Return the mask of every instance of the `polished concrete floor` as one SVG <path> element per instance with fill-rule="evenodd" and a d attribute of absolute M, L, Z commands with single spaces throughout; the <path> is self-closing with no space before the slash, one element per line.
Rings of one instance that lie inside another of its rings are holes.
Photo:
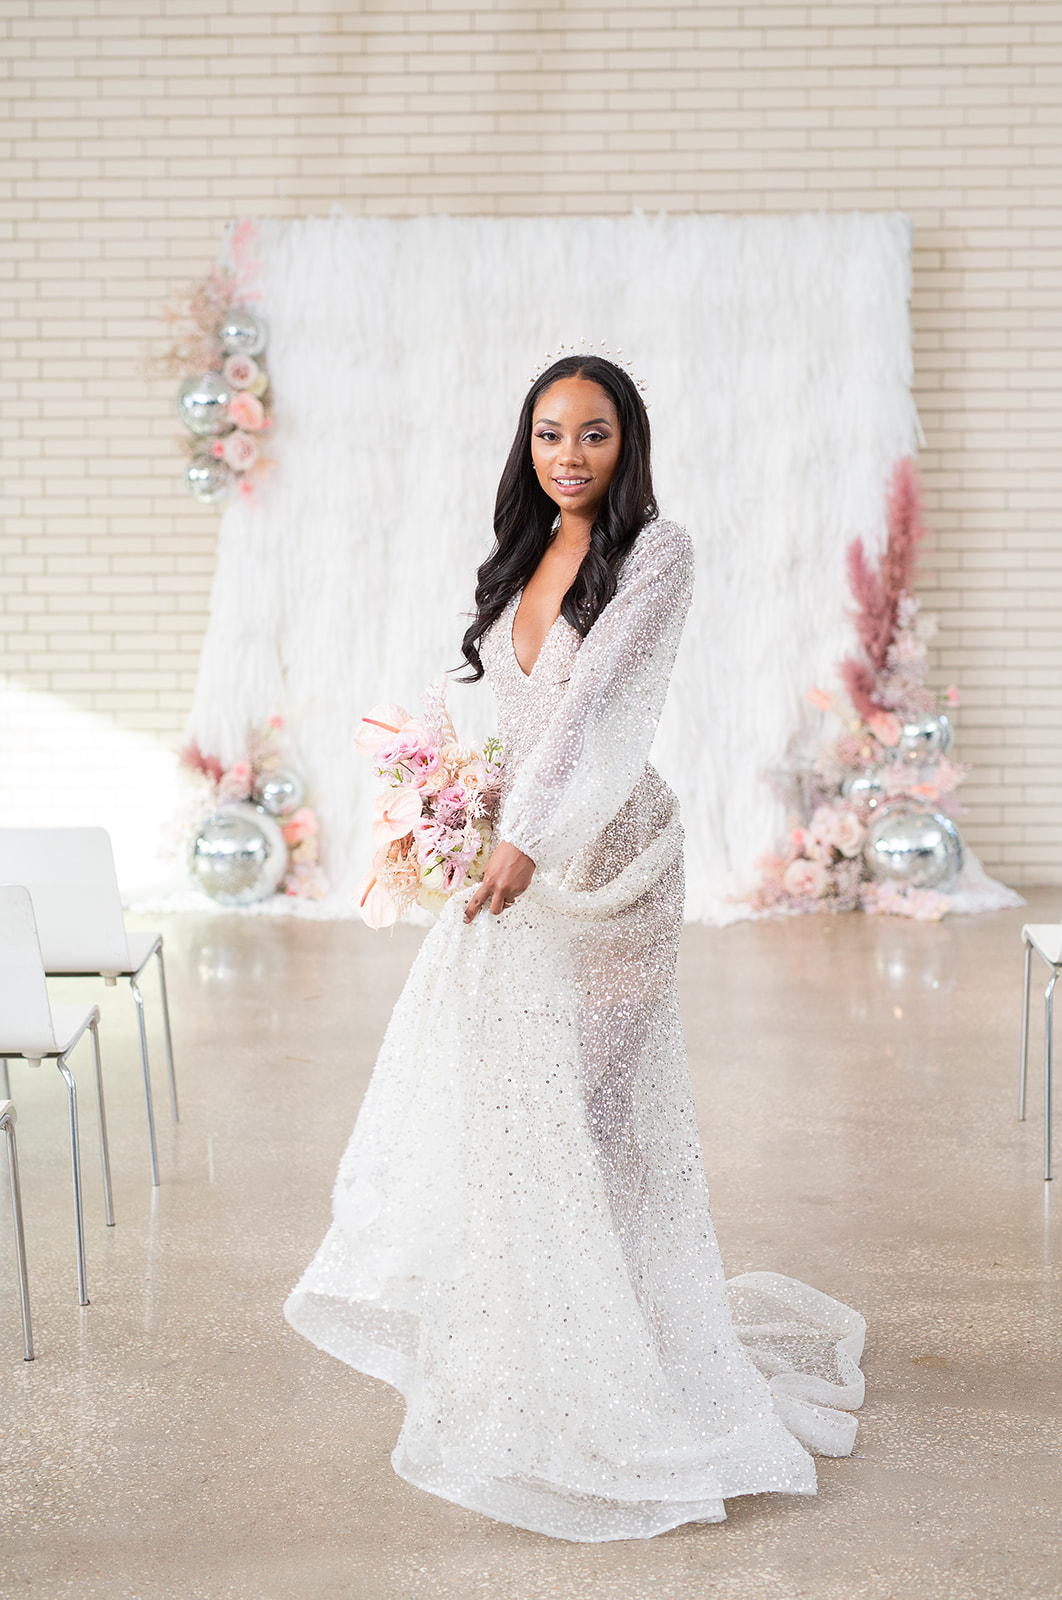
<path fill-rule="evenodd" d="M 91 1307 L 78 1310 L 64 1130 L 65 1095 L 55 1068 L 14 1068 L 38 1359 L 22 1363 L 8 1216 L 0 1193 L 0 1448 L 3 1500 L 0 1594 L 200 1600 L 796 1600 L 1000 1600 L 1062 1594 L 1062 1183 L 1043 1185 L 1039 1017 L 1029 1122 L 1014 1117 L 1022 921 L 1055 919 L 1062 891 L 1031 894 L 1028 910 L 922 926 L 854 916 L 687 930 L 680 973 L 696 1096 L 718 1227 L 729 1272 L 768 1267 L 801 1277 L 865 1312 L 867 1399 L 854 1458 L 821 1463 L 818 1499 L 752 1498 L 730 1502 L 730 1520 L 637 1543 L 577 1547 L 500 1525 L 418 1492 L 393 1476 L 388 1457 L 402 1419 L 398 1396 L 312 1349 L 285 1326 L 280 1304 L 327 1227 L 331 1182 L 392 1004 L 421 935 L 410 928 L 374 935 L 360 925 L 190 914 L 165 919 L 183 1121 L 172 1129 L 158 1072 L 162 1188 L 150 1189 L 130 994 L 100 989 L 118 1226 L 103 1227 L 87 1062 L 81 1068 Z M 57 999 L 96 992 L 67 982 Z"/>

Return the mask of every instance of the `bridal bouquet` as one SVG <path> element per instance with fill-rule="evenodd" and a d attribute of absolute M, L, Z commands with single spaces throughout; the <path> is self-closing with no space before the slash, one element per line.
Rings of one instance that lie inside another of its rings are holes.
<path fill-rule="evenodd" d="M 445 688 L 436 685 L 428 691 L 419 720 L 394 703 L 375 707 L 362 718 L 355 742 L 358 749 L 370 757 L 385 786 L 375 799 L 372 829 L 376 850 L 369 870 L 356 892 L 363 919 L 374 929 L 392 925 L 404 911 L 417 904 L 438 913 L 451 895 L 467 883 L 480 882 L 489 852 L 502 775 L 501 747 L 496 737 L 487 739 L 481 753 L 460 742 L 445 704 Z"/>

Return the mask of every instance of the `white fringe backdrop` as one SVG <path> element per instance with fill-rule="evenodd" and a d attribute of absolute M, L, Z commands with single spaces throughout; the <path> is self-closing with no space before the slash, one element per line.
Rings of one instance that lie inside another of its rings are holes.
<path fill-rule="evenodd" d="M 328 872 L 338 896 L 349 897 L 368 860 L 372 772 L 352 747 L 358 716 L 377 700 L 394 699 L 415 710 L 424 686 L 457 664 L 477 566 L 490 548 L 493 497 L 529 376 L 547 352 L 583 337 L 622 350 L 647 385 L 660 509 L 689 527 L 698 553 L 697 593 L 653 758 L 681 798 L 687 837 L 688 917 L 723 922 L 739 913 L 732 899 L 754 883 L 757 856 L 775 844 L 784 816 L 763 775 L 817 725 L 803 697 L 809 685 L 826 682 L 849 644 L 844 547 L 858 533 L 877 549 L 884 532 L 884 489 L 892 463 L 916 449 L 909 322 L 910 228 L 902 215 L 811 215 L 784 218 L 681 216 L 569 219 L 370 219 L 340 215 L 258 225 L 260 308 L 270 327 L 268 362 L 275 394 L 274 475 L 254 501 L 233 503 L 222 520 L 211 614 L 189 732 L 204 749 L 235 759 L 248 725 L 284 713 L 294 736 L 294 755 L 320 811 Z M 478 739 L 493 724 L 489 692 L 454 685 L 448 697 L 459 728 Z"/>

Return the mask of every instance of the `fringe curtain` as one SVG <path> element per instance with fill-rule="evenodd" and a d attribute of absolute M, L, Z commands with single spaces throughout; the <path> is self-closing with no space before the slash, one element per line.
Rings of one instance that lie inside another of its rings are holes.
<path fill-rule="evenodd" d="M 784 824 L 783 809 L 764 776 L 818 729 L 804 691 L 831 678 L 834 661 L 850 647 L 843 549 L 857 533 L 875 550 L 884 535 L 884 486 L 893 462 L 914 452 L 919 427 L 911 396 L 910 225 L 902 215 L 713 216 L 523 219 L 429 217 L 403 221 L 337 216 L 258 225 L 255 251 L 275 402 L 274 472 L 252 501 L 234 501 L 223 516 L 210 619 L 188 733 L 228 761 L 242 752 L 246 728 L 279 711 L 293 732 L 293 755 L 320 809 L 327 868 L 336 892 L 348 897 L 370 858 L 369 812 L 376 781 L 352 742 L 359 715 L 376 701 L 394 699 L 415 711 L 425 684 L 460 664 L 459 643 L 472 602 L 475 569 L 492 545 L 492 504 L 523 392 L 545 354 L 582 338 L 628 357 L 648 391 L 658 498 L 664 514 L 688 525 L 699 556 L 696 597 L 653 757 L 681 798 L 687 838 L 688 918 L 726 922 Z M 489 690 L 453 686 L 448 698 L 460 731 L 477 740 L 492 728 Z"/>

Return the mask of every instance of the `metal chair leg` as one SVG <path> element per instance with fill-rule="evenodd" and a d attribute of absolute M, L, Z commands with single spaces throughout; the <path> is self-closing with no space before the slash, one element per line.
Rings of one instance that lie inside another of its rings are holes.
<path fill-rule="evenodd" d="M 1051 1163 L 1052 1121 L 1052 1043 L 1053 1021 L 1053 993 L 1059 974 L 1057 967 L 1052 974 L 1045 991 L 1045 1150 L 1045 1182 L 1052 1179 Z"/>
<path fill-rule="evenodd" d="M 68 1087 L 73 1190 L 79 1295 L 79 1304 L 83 1306 L 89 1305 L 85 1257 L 81 1178 L 76 1086 L 73 1075 L 65 1058 L 61 1056 L 57 1058 L 57 1066 Z"/>
<path fill-rule="evenodd" d="M 0 1058 L 0 1097 L 6 1100 L 10 1100 L 10 1088 L 8 1062 L 7 1058 Z"/>
<path fill-rule="evenodd" d="M 0 1118 L 0 1123 L 7 1136 L 10 1186 L 15 1237 L 16 1260 L 19 1279 L 20 1305 L 25 1361 L 32 1361 L 34 1356 L 27 1267 L 15 1128 L 15 1107 L 8 1104 Z"/>
<path fill-rule="evenodd" d="M 179 1123 L 179 1113 L 173 1054 L 172 1039 L 162 942 L 161 937 L 156 954 L 161 1002 L 172 1117 L 174 1124 Z"/>
<path fill-rule="evenodd" d="M 130 985 L 136 1003 L 148 1129 L 152 1182 L 153 1186 L 159 1186 L 159 1176 L 153 1103 L 143 995 L 135 978 L 130 978 Z"/>
<path fill-rule="evenodd" d="M 90 1025 L 94 1057 L 94 1071 L 98 1129 L 106 1222 L 108 1226 L 115 1226 L 112 1196 L 111 1174 L 102 1073 L 101 1056 L 97 1021 Z"/>
<path fill-rule="evenodd" d="M 1029 1012 L 1032 947 L 1027 938 L 1024 942 L 1024 978 L 1021 1033 L 1021 1054 L 1019 1078 L 1019 1105 L 1018 1116 L 1019 1120 L 1025 1120 L 1026 1112 Z"/>

